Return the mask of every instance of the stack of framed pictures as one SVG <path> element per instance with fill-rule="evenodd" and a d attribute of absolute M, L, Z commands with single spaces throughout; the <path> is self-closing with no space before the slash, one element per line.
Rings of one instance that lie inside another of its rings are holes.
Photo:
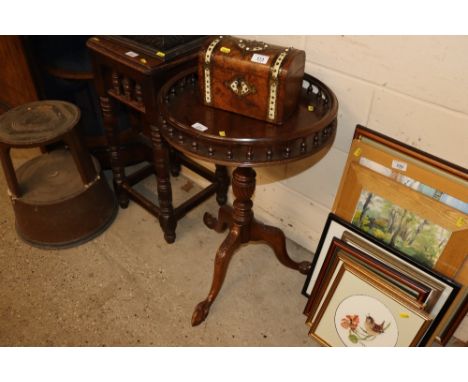
<path fill-rule="evenodd" d="M 303 289 L 308 301 L 304 311 L 310 328 L 309 334 L 322 344 L 330 346 L 429 346 L 436 338 L 444 345 L 466 314 L 468 274 L 468 174 L 466 170 L 422 152 L 364 127 L 358 125 L 333 209 L 327 221 Z"/>

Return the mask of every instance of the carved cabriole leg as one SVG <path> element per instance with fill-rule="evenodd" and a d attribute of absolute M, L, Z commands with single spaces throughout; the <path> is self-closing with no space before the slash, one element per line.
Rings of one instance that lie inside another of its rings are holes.
<path fill-rule="evenodd" d="M 174 214 L 174 209 L 172 203 L 172 191 L 169 172 L 169 158 L 168 149 L 160 134 L 159 127 L 155 125 L 150 125 L 152 143 L 153 147 L 153 155 L 155 171 L 156 175 L 158 196 L 160 211 L 159 221 L 162 229 L 163 229 L 166 242 L 173 243 L 176 236 L 175 231 L 177 224 L 177 220 Z"/>
<path fill-rule="evenodd" d="M 196 306 L 192 316 L 192 326 L 197 326 L 205 320 L 209 313 L 210 308 L 221 288 L 225 278 L 230 260 L 235 251 L 241 245 L 241 237 L 239 227 L 234 227 L 230 232 L 219 248 L 216 255 L 214 267 L 214 274 L 210 291 L 207 298 Z"/>
<path fill-rule="evenodd" d="M 224 205 L 227 201 L 227 193 L 229 186 L 230 181 L 226 166 L 216 165 L 215 175 L 218 186 L 216 194 L 216 199 L 219 205 Z"/>
<path fill-rule="evenodd" d="M 233 221 L 232 214 L 233 216 L 233 209 L 229 206 L 224 205 L 219 208 L 218 214 L 218 218 L 213 217 L 210 213 L 206 212 L 203 217 L 204 222 L 207 227 L 214 230 L 219 233 L 223 233 L 226 228 L 231 226 Z"/>
<path fill-rule="evenodd" d="M 236 250 L 241 244 L 249 241 L 250 237 L 250 226 L 253 220 L 252 202 L 251 199 L 255 189 L 255 171 L 250 168 L 236 168 L 233 173 L 232 185 L 234 194 L 236 198 L 233 204 L 233 210 L 225 205 L 220 208 L 217 220 L 207 213 L 203 219 L 208 226 L 220 233 L 230 223 L 230 230 L 226 238 L 221 245 L 216 255 L 212 284 L 207 298 L 196 306 L 195 310 L 192 317 L 192 326 L 198 325 L 205 320 L 209 312 L 210 307 L 218 294 L 223 284 L 227 271 L 230 260 Z"/>
<path fill-rule="evenodd" d="M 286 244 L 286 239 L 284 233 L 278 228 L 266 225 L 257 221 L 253 221 L 251 228 L 251 241 L 264 241 L 272 248 L 278 260 L 285 266 L 298 271 L 303 274 L 308 274 L 310 269 L 311 263 L 306 261 L 299 263 L 292 260 L 287 253 Z"/>
<path fill-rule="evenodd" d="M 124 169 L 121 165 L 121 162 L 119 156 L 119 143 L 116 123 L 111 104 L 111 100 L 108 97 L 100 96 L 100 104 L 102 112 L 105 131 L 106 135 L 107 145 L 109 149 L 110 160 L 113 176 L 113 181 L 114 191 L 121 208 L 126 208 L 129 203 L 128 195 L 122 187 L 125 177 Z"/>
<path fill-rule="evenodd" d="M 207 298 L 196 306 L 192 319 L 192 326 L 198 325 L 205 320 L 213 303 L 221 288 L 225 278 L 230 260 L 234 253 L 240 245 L 249 241 L 265 241 L 273 250 L 278 260 L 285 266 L 307 275 L 311 264 L 307 262 L 297 263 L 290 258 L 287 252 L 285 235 L 280 229 L 257 222 L 254 218 L 252 208 L 253 204 L 251 198 L 255 190 L 255 171 L 251 168 L 236 168 L 233 173 L 232 182 L 233 192 L 236 198 L 232 208 L 228 206 L 220 206 L 217 219 L 208 213 L 204 214 L 204 221 L 207 226 L 217 232 L 221 232 L 229 225 L 231 230 L 216 254 L 213 278 L 211 288 Z"/>

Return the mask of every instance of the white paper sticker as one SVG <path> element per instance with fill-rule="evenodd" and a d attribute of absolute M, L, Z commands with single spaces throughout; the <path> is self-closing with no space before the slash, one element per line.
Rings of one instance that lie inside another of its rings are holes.
<path fill-rule="evenodd" d="M 268 62 L 269 58 L 269 56 L 265 55 L 254 53 L 251 59 L 251 61 L 256 63 L 265 64 Z"/>
<path fill-rule="evenodd" d="M 397 160 L 393 160 L 392 163 L 392 168 L 403 171 L 406 171 L 407 169 L 407 164 L 408 163 Z"/>
<path fill-rule="evenodd" d="M 129 51 L 124 54 L 130 57 L 134 58 L 139 56 L 139 54 L 132 51 Z"/>
<path fill-rule="evenodd" d="M 203 132 L 207 130 L 209 128 L 207 127 L 202 124 L 198 122 L 197 122 L 193 124 L 192 123 L 192 127 L 199 131 L 202 131 Z"/>
<path fill-rule="evenodd" d="M 368 168 L 374 171 L 387 177 L 390 177 L 392 174 L 392 170 L 376 162 L 364 157 L 359 158 L 359 163 L 363 166 Z"/>

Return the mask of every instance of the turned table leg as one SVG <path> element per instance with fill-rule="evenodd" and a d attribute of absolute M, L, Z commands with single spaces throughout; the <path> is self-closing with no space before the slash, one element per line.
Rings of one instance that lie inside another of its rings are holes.
<path fill-rule="evenodd" d="M 115 194 L 121 208 L 127 208 L 129 203 L 129 197 L 127 193 L 123 188 L 123 183 L 125 179 L 125 170 L 121 163 L 119 143 L 116 119 L 114 114 L 113 107 L 115 104 L 108 96 L 100 96 L 100 104 L 103 117 L 103 120 L 107 143 L 109 148 L 110 160 L 113 177 L 113 185 Z"/>
<path fill-rule="evenodd" d="M 284 233 L 280 229 L 262 224 L 256 221 L 252 209 L 253 203 L 251 198 L 255 190 L 255 172 L 252 168 L 240 167 L 233 171 L 232 188 L 236 199 L 233 204 L 233 208 L 226 206 L 221 206 L 218 213 L 218 219 L 207 213 L 203 217 L 206 225 L 217 232 L 223 232 L 229 225 L 230 229 L 228 235 L 221 245 L 216 254 L 212 284 L 207 298 L 196 306 L 192 318 L 192 326 L 198 325 L 204 321 L 209 313 L 210 308 L 221 288 L 225 278 L 230 260 L 240 244 L 252 241 L 265 241 L 273 250 L 279 261 L 285 266 L 306 274 L 311 266 L 309 262 L 298 263 L 292 260 L 287 253 Z"/>
<path fill-rule="evenodd" d="M 179 176 L 181 169 L 181 164 L 179 156 L 179 153 L 173 148 L 171 147 L 167 150 L 169 150 L 169 161 L 170 171 L 171 175 L 175 177 Z"/>
<path fill-rule="evenodd" d="M 160 211 L 159 220 L 160 225 L 164 233 L 164 237 L 167 243 L 174 243 L 176 236 L 176 232 L 177 220 L 175 216 L 172 200 L 172 189 L 170 179 L 169 149 L 167 145 L 163 140 L 160 134 L 159 127 L 156 125 L 150 125 L 151 135 L 153 150 L 154 165 L 157 181 L 158 198 Z"/>

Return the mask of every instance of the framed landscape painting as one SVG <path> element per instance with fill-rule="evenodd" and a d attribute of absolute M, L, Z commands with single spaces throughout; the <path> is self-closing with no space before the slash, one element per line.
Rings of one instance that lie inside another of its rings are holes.
<path fill-rule="evenodd" d="M 358 200 L 355 212 L 352 218 L 352 224 L 392 247 L 409 256 L 422 265 L 433 268 L 437 262 L 445 247 L 450 238 L 451 231 L 431 222 L 427 219 L 421 217 L 409 210 L 403 208 L 374 193 L 363 190 Z"/>
<path fill-rule="evenodd" d="M 468 170 L 447 162 L 358 125 L 353 141 L 332 211 L 382 242 L 396 249 L 421 265 L 455 279 L 463 285 L 468 285 L 468 253 L 466 246 L 468 239 Z"/>

